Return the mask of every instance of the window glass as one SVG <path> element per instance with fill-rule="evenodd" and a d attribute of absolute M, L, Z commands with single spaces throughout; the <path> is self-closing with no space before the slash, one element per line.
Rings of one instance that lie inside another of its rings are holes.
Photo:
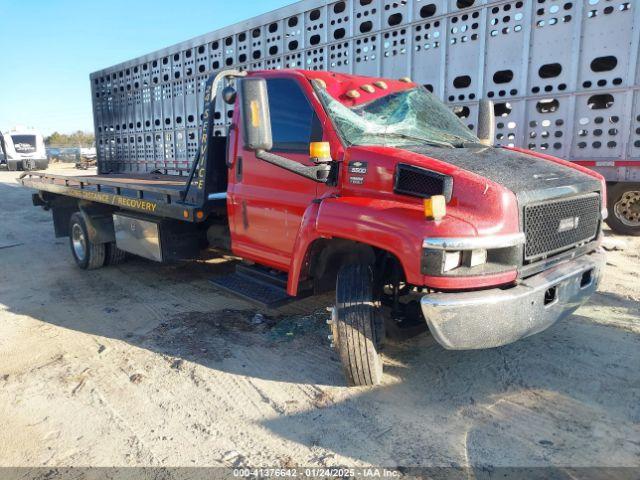
<path fill-rule="evenodd" d="M 36 137 L 33 135 L 11 135 L 12 141 L 14 145 L 14 148 L 17 153 L 32 153 L 36 151 Z"/>
<path fill-rule="evenodd" d="M 304 93 L 296 81 L 289 79 L 269 79 L 267 83 L 273 140 L 273 151 L 285 152 L 308 153 L 310 141 L 321 141 L 322 133 L 318 118 Z"/>

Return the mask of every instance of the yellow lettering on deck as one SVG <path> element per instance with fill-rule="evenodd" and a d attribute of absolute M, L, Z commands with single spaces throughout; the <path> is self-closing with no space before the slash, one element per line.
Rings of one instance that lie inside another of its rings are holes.
<path fill-rule="evenodd" d="M 155 212 L 157 208 L 157 204 L 153 202 L 140 199 L 136 199 L 119 196 L 114 194 L 110 194 L 92 191 L 82 190 L 70 190 L 68 194 L 72 196 L 91 201 L 121 206 L 149 212 Z"/>

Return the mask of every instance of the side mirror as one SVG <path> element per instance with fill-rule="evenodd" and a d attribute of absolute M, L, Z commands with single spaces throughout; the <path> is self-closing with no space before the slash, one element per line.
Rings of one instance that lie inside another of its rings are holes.
<path fill-rule="evenodd" d="M 265 79 L 255 78 L 246 78 L 240 81 L 240 102 L 243 125 L 243 137 L 245 146 L 252 150 L 268 151 L 272 149 L 273 145 L 269 106 L 267 85 Z"/>
<path fill-rule="evenodd" d="M 493 101 L 485 99 L 481 99 L 479 105 L 477 135 L 483 145 L 490 146 L 494 145 L 495 131 L 495 114 Z"/>

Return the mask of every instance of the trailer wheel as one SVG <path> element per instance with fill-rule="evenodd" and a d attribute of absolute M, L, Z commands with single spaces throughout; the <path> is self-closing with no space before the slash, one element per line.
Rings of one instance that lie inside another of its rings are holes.
<path fill-rule="evenodd" d="M 83 269 L 88 270 L 96 269 L 104 266 L 106 251 L 105 244 L 100 244 L 92 242 L 89 237 L 88 232 L 84 218 L 80 213 L 76 212 L 70 217 L 70 245 L 72 254 L 78 266 Z"/>
<path fill-rule="evenodd" d="M 609 188 L 608 193 L 608 205 L 609 215 L 606 222 L 613 231 L 619 234 L 625 235 L 640 236 L 640 184 L 626 183 L 616 183 Z"/>
<path fill-rule="evenodd" d="M 121 264 L 125 262 L 126 256 L 126 252 L 122 250 L 117 247 L 115 242 L 111 242 L 104 245 L 106 249 L 105 256 L 105 265 L 112 266 Z"/>
<path fill-rule="evenodd" d="M 334 344 L 339 354 L 344 369 L 348 384 L 355 386 L 370 386 L 379 384 L 382 378 L 383 366 L 382 361 L 378 352 L 383 334 L 383 324 L 381 320 L 380 303 L 373 295 L 373 275 L 372 268 L 365 264 L 351 264 L 342 267 L 337 276 L 336 295 L 336 305 L 333 311 L 331 324 Z"/>

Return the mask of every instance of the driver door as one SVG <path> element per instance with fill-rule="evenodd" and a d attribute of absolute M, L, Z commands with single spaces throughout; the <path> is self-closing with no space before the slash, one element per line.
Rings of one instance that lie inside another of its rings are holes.
<path fill-rule="evenodd" d="M 241 147 L 232 170 L 233 193 L 229 196 L 233 206 L 232 244 L 234 253 L 283 270 L 288 269 L 294 246 L 304 212 L 316 197 L 318 183 L 256 158 L 255 152 Z M 322 127 L 315 111 L 297 80 L 290 78 L 268 78 L 267 82 L 273 141 L 271 152 L 306 165 L 312 165 L 309 155 L 309 142 L 322 140 Z"/>

